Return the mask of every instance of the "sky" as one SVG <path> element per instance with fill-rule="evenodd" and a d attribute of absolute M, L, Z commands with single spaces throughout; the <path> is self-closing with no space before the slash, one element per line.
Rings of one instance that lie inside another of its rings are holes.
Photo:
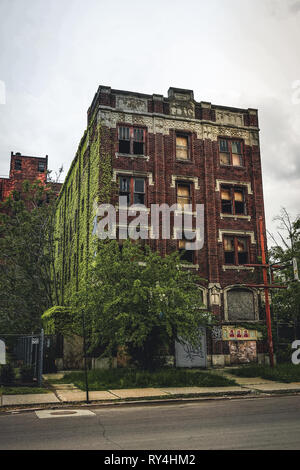
<path fill-rule="evenodd" d="M 275 235 L 278 224 L 272 220 L 284 206 L 294 218 L 300 213 L 300 65 L 299 57 L 300 37 L 300 0 L 185 0 L 154 0 L 150 1 L 138 0 L 0 0 L 0 175 L 8 176 L 11 151 L 27 155 L 42 156 L 49 155 L 49 167 L 56 172 L 62 164 L 66 175 L 86 125 L 86 112 L 100 84 L 119 89 L 166 96 L 169 86 L 194 90 L 194 99 L 220 105 L 259 109 L 260 135 L 267 228 Z"/>

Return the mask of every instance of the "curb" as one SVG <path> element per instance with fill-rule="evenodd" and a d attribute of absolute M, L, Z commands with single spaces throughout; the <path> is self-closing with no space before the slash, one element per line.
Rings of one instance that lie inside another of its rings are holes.
<path fill-rule="evenodd" d="M 47 409 L 74 408 L 75 406 L 97 408 L 101 407 L 105 408 L 114 407 L 141 406 L 151 406 L 170 405 L 178 403 L 183 403 L 185 404 L 199 402 L 228 400 L 239 399 L 262 399 L 271 398 L 274 396 L 296 396 L 300 395 L 299 389 L 294 391 L 290 390 L 272 391 L 264 392 L 253 390 L 243 391 L 236 393 L 221 394 L 189 395 L 177 395 L 172 398 L 158 397 L 149 398 L 133 399 L 130 398 L 111 401 L 93 401 L 86 403 L 82 401 L 76 402 L 60 402 L 31 405 L 5 405 L 0 409 L 0 413 L 24 413 Z"/>

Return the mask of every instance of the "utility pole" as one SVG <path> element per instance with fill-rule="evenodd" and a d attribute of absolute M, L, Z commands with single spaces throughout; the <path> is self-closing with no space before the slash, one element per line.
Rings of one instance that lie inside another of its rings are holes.
<path fill-rule="evenodd" d="M 270 361 L 270 366 L 274 368 L 274 358 L 273 341 L 272 336 L 271 319 L 270 306 L 269 297 L 268 278 L 268 268 L 266 264 L 266 260 L 265 245 L 263 227 L 263 220 L 260 216 L 259 221 L 260 241 L 261 249 L 263 276 L 265 299 L 266 317 L 268 336 L 269 355 Z"/>

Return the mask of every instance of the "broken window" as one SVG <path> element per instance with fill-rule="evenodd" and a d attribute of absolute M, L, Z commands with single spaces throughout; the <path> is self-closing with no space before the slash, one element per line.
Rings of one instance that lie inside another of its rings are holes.
<path fill-rule="evenodd" d="M 224 236 L 224 256 L 225 264 L 241 265 L 246 264 L 249 262 L 248 242 L 247 238 L 234 236 Z"/>
<path fill-rule="evenodd" d="M 119 196 L 126 196 L 128 205 L 135 204 L 145 204 L 145 182 L 144 178 L 127 177 L 119 176 Z"/>
<path fill-rule="evenodd" d="M 228 320 L 231 321 L 239 320 L 252 321 L 256 319 L 254 297 L 254 293 L 247 289 L 235 288 L 228 291 L 227 295 L 228 315 Z"/>
<path fill-rule="evenodd" d="M 244 193 L 243 189 L 231 187 L 221 187 L 221 211 L 223 214 L 244 215 L 246 211 Z"/>
<path fill-rule="evenodd" d="M 119 153 L 127 154 L 140 155 L 144 155 L 145 151 L 145 130 L 141 128 L 127 127 L 118 127 L 118 131 Z"/>
<path fill-rule="evenodd" d="M 189 184 L 178 183 L 177 186 L 177 203 L 184 211 L 184 205 L 186 205 L 191 204 L 192 200 L 191 199 L 191 189 Z"/>
<path fill-rule="evenodd" d="M 188 136 L 182 135 L 176 135 L 176 158 L 178 159 L 182 159 L 186 160 L 189 159 L 189 150 L 188 146 L 189 140 Z"/>
<path fill-rule="evenodd" d="M 243 159 L 242 142 L 237 140 L 223 139 L 219 139 L 219 148 L 220 164 L 222 165 L 239 166 L 243 166 Z"/>

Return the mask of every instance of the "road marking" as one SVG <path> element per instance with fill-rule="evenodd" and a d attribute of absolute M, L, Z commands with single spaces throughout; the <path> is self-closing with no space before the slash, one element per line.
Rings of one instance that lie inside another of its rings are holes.
<path fill-rule="evenodd" d="M 67 409 L 63 410 L 45 410 L 35 411 L 36 414 L 38 418 L 42 419 L 47 418 L 53 418 L 68 417 L 89 416 L 96 416 L 94 415 L 96 414 L 89 410 L 80 409 L 74 410 Z"/>

